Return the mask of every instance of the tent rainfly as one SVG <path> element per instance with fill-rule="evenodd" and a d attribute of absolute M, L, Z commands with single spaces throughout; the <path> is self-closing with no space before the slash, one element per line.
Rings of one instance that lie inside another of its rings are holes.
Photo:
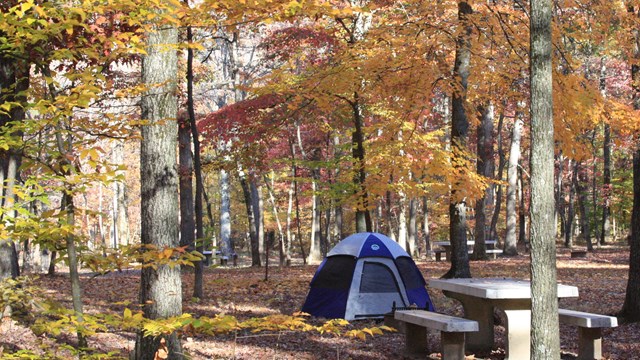
<path fill-rule="evenodd" d="M 329 253 L 317 270 L 310 284 L 310 290 L 303 306 L 302 311 L 317 317 L 332 318 L 342 318 L 349 320 L 371 318 L 380 318 L 391 311 L 395 303 L 395 307 L 407 307 L 412 306 L 435 311 L 426 289 L 426 282 L 409 254 L 396 242 L 384 235 L 377 233 L 358 233 L 347 237 L 337 244 Z"/>

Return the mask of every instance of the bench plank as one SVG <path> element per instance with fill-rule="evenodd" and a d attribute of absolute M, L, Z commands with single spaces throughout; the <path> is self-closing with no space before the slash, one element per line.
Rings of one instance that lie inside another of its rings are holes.
<path fill-rule="evenodd" d="M 441 332 L 441 351 L 443 360 L 463 360 L 465 357 L 465 332 L 471 332 L 478 331 L 479 327 L 476 321 L 451 316 L 422 310 L 397 310 L 394 314 L 395 319 L 404 323 L 406 328 L 405 337 L 405 354 L 412 356 L 418 355 L 422 357 L 427 349 L 426 328 L 438 330 Z"/>
<path fill-rule="evenodd" d="M 581 327 L 590 328 L 616 327 L 618 325 L 616 317 L 609 316 L 564 309 L 560 309 L 558 310 L 560 322 Z"/>
<path fill-rule="evenodd" d="M 460 318 L 438 313 L 421 310 L 401 310 L 395 312 L 395 319 L 425 327 L 445 332 L 469 332 L 478 331 L 478 324 L 476 321 Z"/>
<path fill-rule="evenodd" d="M 585 360 L 602 359 L 602 328 L 618 326 L 616 317 L 563 309 L 558 309 L 559 317 L 559 321 L 568 324 L 578 326 L 578 347 L 579 351 L 578 356 L 578 360 Z"/>

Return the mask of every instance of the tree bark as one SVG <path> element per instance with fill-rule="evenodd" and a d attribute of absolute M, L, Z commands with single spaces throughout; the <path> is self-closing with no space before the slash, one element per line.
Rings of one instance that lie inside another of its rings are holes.
<path fill-rule="evenodd" d="M 504 255 L 510 256 L 514 256 L 518 254 L 517 247 L 517 215 L 516 211 L 517 195 L 517 189 L 518 167 L 521 151 L 521 140 L 523 125 L 522 113 L 518 112 L 513 126 L 508 168 L 507 173 L 508 182 L 506 204 L 506 231 L 504 249 Z"/>
<path fill-rule="evenodd" d="M 180 212 L 180 246 L 187 246 L 190 250 L 194 250 L 195 234 L 195 224 L 193 194 L 193 180 L 192 182 L 193 165 L 191 147 L 191 132 L 189 120 L 184 114 L 180 114 L 178 119 L 179 161 L 179 190 Z"/>
<path fill-rule="evenodd" d="M 588 195 L 586 182 L 588 181 L 585 168 L 583 169 L 580 162 L 576 162 L 575 172 L 577 173 L 576 179 L 577 181 L 575 186 L 578 197 L 578 201 L 580 216 L 580 231 L 585 242 L 586 242 L 588 251 L 593 251 L 593 247 L 591 238 L 589 208 L 587 205 L 587 199 Z"/>
<path fill-rule="evenodd" d="M 498 121 L 497 132 L 497 148 L 499 159 L 498 169 L 496 178 L 502 182 L 504 170 L 505 164 L 505 158 L 503 149 L 502 130 L 503 125 L 504 121 L 504 115 L 505 114 L 501 113 Z M 502 202 L 503 186 L 497 183 L 496 188 L 497 186 L 495 201 L 495 206 L 491 220 L 490 231 L 490 235 L 491 239 L 498 240 L 497 225 L 500 215 Z"/>
<path fill-rule="evenodd" d="M 603 158 L 604 167 L 603 172 L 603 178 L 602 195 L 603 199 L 602 218 L 601 224 L 602 224 L 601 232 L 599 241 L 601 245 L 606 244 L 607 237 L 610 236 L 611 194 L 612 194 L 611 173 L 611 129 L 609 124 L 605 122 L 604 129 Z"/>
<path fill-rule="evenodd" d="M 178 71 L 176 50 L 168 50 L 179 41 L 177 28 L 167 26 L 147 34 L 147 55 L 143 57 L 142 68 L 142 80 L 150 89 L 141 100 L 141 117 L 151 122 L 141 127 L 142 138 L 140 152 L 141 198 L 141 236 L 142 244 L 155 245 L 158 249 L 173 248 L 179 246 L 178 195 L 178 184 L 176 144 L 177 126 L 172 120 L 177 118 L 176 82 Z M 158 265 L 152 267 L 147 262 L 142 269 L 140 289 L 140 303 L 143 308 L 145 317 L 155 319 L 181 315 L 182 311 L 182 289 L 180 266 Z M 144 337 L 139 333 L 136 340 L 135 359 L 140 360 L 153 360 L 160 344 L 160 338 Z M 165 336 L 170 359 L 183 359 L 181 345 L 176 333 Z"/>
<path fill-rule="evenodd" d="M 457 38 L 454 71 L 454 76 L 457 81 L 452 99 L 451 149 L 453 158 L 460 156 L 466 151 L 469 128 L 469 123 L 465 108 L 466 104 L 466 95 L 469 72 L 471 52 L 470 47 L 470 40 L 472 29 L 467 16 L 472 15 L 472 7 L 465 1 L 459 1 L 458 6 L 458 20 L 464 29 Z M 466 203 L 464 199 L 457 199 L 456 188 L 462 186 L 462 179 L 458 179 L 452 187 L 449 209 L 450 224 L 449 231 L 450 241 L 452 246 L 451 257 L 451 267 L 443 278 L 471 278 L 467 242 Z"/>
<path fill-rule="evenodd" d="M 246 175 L 241 168 L 239 171 L 239 179 L 243 193 L 249 229 L 252 266 L 257 267 L 261 266 L 258 237 L 256 232 L 257 226 L 256 228 L 255 212 L 253 208 L 254 204 L 252 197 L 250 185 Z"/>
<path fill-rule="evenodd" d="M 479 108 L 481 115 L 481 120 L 477 130 L 477 173 L 482 176 L 488 179 L 492 179 L 494 175 L 493 154 L 493 127 L 494 113 L 493 104 L 489 103 Z M 476 200 L 475 215 L 475 226 L 474 233 L 475 241 L 473 253 L 473 260 L 487 259 L 485 241 L 488 237 L 487 231 L 487 205 L 492 203 L 492 187 L 488 186 L 480 198 Z"/>
<path fill-rule="evenodd" d="M 407 245 L 409 253 L 413 258 L 419 256 L 419 248 L 416 244 L 417 230 L 417 213 L 418 201 L 416 198 L 412 197 L 409 202 L 409 217 L 407 233 Z"/>
<path fill-rule="evenodd" d="M 530 68 L 531 160 L 531 291 L 532 295 L 531 332 L 531 359 L 560 359 L 555 236 L 553 219 L 554 207 L 554 134 L 552 84 L 552 37 L 551 30 L 552 4 L 551 0 L 532 0 L 531 4 L 530 19 Z"/>
<path fill-rule="evenodd" d="M 629 272 L 625 298 L 620 315 L 628 321 L 640 321 L 640 145 L 638 142 L 640 138 L 640 134 L 636 132 L 635 136 L 636 144 L 636 148 L 633 154 L 633 200 L 630 241 Z M 633 92 L 633 106 L 635 110 L 640 110 L 640 67 L 637 63 L 632 65 L 631 74 Z M 637 62 L 640 58 L 640 30 L 633 30 L 636 45 L 634 49 L 634 60 Z M 632 15 L 636 17 L 640 15 L 638 9 L 632 5 L 628 5 L 628 10 Z"/>

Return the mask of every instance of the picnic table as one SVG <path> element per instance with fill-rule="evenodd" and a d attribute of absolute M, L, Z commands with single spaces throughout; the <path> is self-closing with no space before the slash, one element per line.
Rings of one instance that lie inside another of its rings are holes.
<path fill-rule="evenodd" d="M 432 245 L 438 246 L 444 249 L 445 255 L 447 260 L 451 260 L 451 243 L 448 241 L 435 241 Z M 495 245 L 496 247 L 497 241 L 495 240 L 485 240 L 485 248 L 488 250 L 495 250 Z M 469 253 L 473 253 L 473 246 L 475 245 L 475 241 L 471 240 L 466 242 L 469 249 Z M 436 254 L 436 261 L 440 260 L 437 252 Z"/>
<path fill-rule="evenodd" d="M 459 300 L 462 304 L 466 318 L 477 321 L 479 325 L 479 332 L 469 333 L 466 345 L 469 351 L 490 351 L 494 346 L 494 328 L 493 311 L 495 307 L 505 313 L 507 319 L 506 330 L 507 334 L 506 349 L 506 358 L 518 360 L 530 358 L 531 290 L 530 281 L 505 278 L 469 278 L 467 279 L 432 279 L 428 281 L 429 287 L 442 290 L 447 297 Z M 578 287 L 558 284 L 558 298 L 578 297 Z"/>

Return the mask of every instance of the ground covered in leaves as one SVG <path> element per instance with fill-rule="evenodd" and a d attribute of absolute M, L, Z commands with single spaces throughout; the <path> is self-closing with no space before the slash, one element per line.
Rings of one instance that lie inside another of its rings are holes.
<path fill-rule="evenodd" d="M 182 336 L 184 351 L 193 359 L 395 359 L 403 357 L 404 336 L 397 333 L 385 333 L 365 340 L 308 332 L 239 332 L 208 337 L 195 333 Z M 187 272 L 183 275 L 184 293 L 184 311 L 197 316 L 211 316 L 222 313 L 245 319 L 275 314 L 293 314 L 301 308 L 316 266 L 294 266 L 290 268 L 270 267 L 267 282 L 264 268 L 236 267 L 211 267 L 206 270 L 204 299 L 191 299 L 193 275 Z M 579 286 L 580 298 L 561 299 L 560 306 L 564 308 L 613 315 L 619 311 L 624 300 L 628 271 L 628 248 L 601 248 L 581 259 L 570 258 L 569 250 L 558 249 L 558 278 L 561 283 Z M 135 303 L 138 294 L 139 272 L 131 270 L 104 275 L 84 274 L 82 280 L 86 310 L 90 313 L 107 313 L 122 314 L 128 302 Z M 62 334 L 54 338 L 41 334 L 37 335 L 22 323 L 4 318 L 0 328 L 0 354 L 7 355 L 26 348 L 35 352 L 60 348 L 57 356 L 64 358 L 67 350 L 59 344 L 73 345 L 75 336 Z M 640 324 L 623 324 L 618 327 L 604 330 L 603 352 L 606 359 L 633 359 L 640 355 Z M 476 277 L 509 277 L 523 279 L 529 279 L 529 255 L 522 255 L 518 257 L 484 261 L 471 261 L 472 275 Z M 111 353 L 110 357 L 127 357 L 135 342 L 135 334 L 126 332 L 99 332 L 89 338 L 89 345 L 102 353 Z M 36 282 L 43 292 L 71 308 L 68 280 L 65 273 L 51 277 L 41 276 Z M 574 359 L 577 352 L 577 328 L 561 325 L 562 359 Z M 504 359 L 504 330 L 499 314 L 496 318 L 496 348 L 492 353 L 470 354 L 469 359 Z M 428 290 L 438 311 L 462 317 L 462 309 L 457 301 L 445 298 L 439 290 Z M 439 277 L 449 269 L 448 262 L 417 261 L 425 279 Z M 438 359 L 439 334 L 429 334 L 429 345 L 433 352 L 429 358 Z M 351 323 L 348 328 L 374 327 L 382 324 L 367 320 Z M 315 319 L 309 319 L 313 323 L 320 323 Z"/>

